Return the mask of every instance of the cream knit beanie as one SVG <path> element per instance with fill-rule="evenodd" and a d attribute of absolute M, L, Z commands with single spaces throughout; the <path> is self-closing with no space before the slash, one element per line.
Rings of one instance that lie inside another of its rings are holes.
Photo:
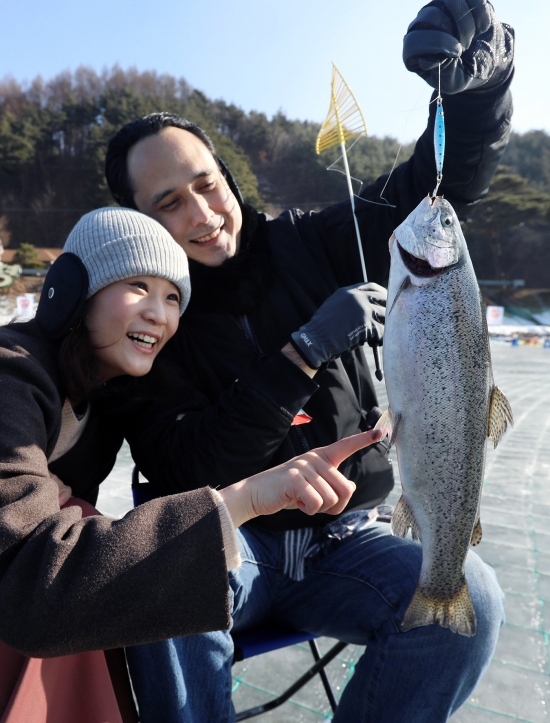
<path fill-rule="evenodd" d="M 71 232 L 62 251 L 78 256 L 86 268 L 89 278 L 87 299 L 101 289 L 115 282 L 136 276 L 156 276 L 165 278 L 174 283 L 180 291 L 180 316 L 189 303 L 191 289 L 187 258 L 183 250 L 160 224 L 151 218 L 134 210 L 116 207 L 105 207 L 91 212 L 82 217 Z"/>

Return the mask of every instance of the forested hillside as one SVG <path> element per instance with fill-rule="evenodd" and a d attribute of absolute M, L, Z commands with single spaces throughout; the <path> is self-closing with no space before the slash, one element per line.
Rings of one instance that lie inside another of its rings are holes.
<path fill-rule="evenodd" d="M 235 175 L 246 200 L 260 208 L 298 206 L 308 209 L 322 206 L 345 197 L 346 187 L 340 174 L 324 170 L 336 157 L 335 151 L 316 157 L 314 148 L 319 126 L 308 122 L 293 121 L 280 114 L 270 120 L 262 113 L 247 113 L 222 101 L 211 101 L 201 92 L 192 90 L 184 80 L 157 74 L 113 69 L 100 75 L 87 68 L 80 68 L 74 74 L 64 73 L 46 83 L 37 77 L 26 90 L 13 81 L 0 82 L 0 238 L 14 246 L 28 240 L 39 246 L 60 246 L 81 214 L 95 207 L 113 203 L 102 175 L 106 144 L 117 129 L 130 120 L 157 110 L 175 112 L 203 126 L 213 139 L 219 153 Z M 399 146 L 394 139 L 362 138 L 349 158 L 353 176 L 367 183 L 391 168 Z M 408 158 L 413 146 L 401 149 L 400 158 Z"/>
<path fill-rule="evenodd" d="M 521 135 L 513 133 L 503 159 L 503 163 L 528 180 L 531 185 L 550 194 L 550 136 L 543 131 L 532 131 Z"/>
<path fill-rule="evenodd" d="M 211 136 L 220 154 L 236 177 L 246 200 L 261 208 L 275 210 L 292 205 L 312 210 L 346 197 L 345 181 L 340 174 L 325 170 L 336 157 L 335 149 L 317 157 L 314 148 L 319 125 L 312 122 L 291 120 L 280 113 L 269 120 L 263 113 L 246 112 L 221 100 L 212 101 L 180 79 L 151 72 L 124 71 L 117 67 L 99 74 L 88 68 L 62 74 L 47 82 L 38 77 L 25 89 L 14 81 L 0 82 L 0 238 L 6 247 L 29 241 L 37 246 L 60 247 L 77 219 L 90 209 L 112 203 L 103 175 L 104 154 L 107 142 L 121 125 L 135 118 L 160 109 L 175 112 L 203 126 Z M 525 278 L 529 285 L 550 286 L 550 186 L 550 136 L 540 130 L 520 135 L 514 133 L 504 160 L 506 166 L 496 180 L 488 197 L 478 205 L 465 229 L 479 277 L 487 278 Z M 361 138 L 350 155 L 351 174 L 367 184 L 391 169 L 400 144 L 393 138 Z M 413 151 L 413 144 L 401 148 L 399 161 L 407 159 Z"/>

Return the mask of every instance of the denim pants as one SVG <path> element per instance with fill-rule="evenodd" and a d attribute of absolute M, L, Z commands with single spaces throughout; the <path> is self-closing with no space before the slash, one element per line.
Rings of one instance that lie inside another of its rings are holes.
<path fill-rule="evenodd" d="M 315 534 L 318 553 L 306 562 L 303 580 L 297 581 L 284 574 L 284 533 L 265 532 L 248 526 L 238 533 L 243 565 L 229 574 L 233 597 L 233 629 L 239 631 L 269 621 L 367 647 L 345 689 L 333 720 L 338 723 L 442 723 L 467 700 L 490 662 L 504 618 L 502 595 L 493 570 L 471 551 L 466 562 L 467 581 L 477 617 L 477 633 L 468 638 L 434 624 L 402 633 L 399 625 L 418 582 L 421 560 L 421 544 L 392 536 L 388 523 L 375 523 L 338 540 L 322 531 Z M 232 641 L 228 632 L 215 632 L 149 644 L 127 649 L 129 665 L 143 723 L 230 723 L 235 720 L 231 694 Z"/>

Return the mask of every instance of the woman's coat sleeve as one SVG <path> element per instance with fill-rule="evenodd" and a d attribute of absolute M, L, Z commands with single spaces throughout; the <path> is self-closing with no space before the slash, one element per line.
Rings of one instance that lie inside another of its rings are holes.
<path fill-rule="evenodd" d="M 60 409 L 60 399 L 55 385 L 36 358 L 20 349 L 0 349 L 0 640 L 32 657 L 45 657 L 138 644 L 170 637 L 229 627 L 227 578 L 220 523 L 215 501 L 209 488 L 155 500 L 138 508 L 119 521 L 97 516 L 83 519 L 79 507 L 59 510 L 57 485 L 49 479 L 46 454 Z"/>

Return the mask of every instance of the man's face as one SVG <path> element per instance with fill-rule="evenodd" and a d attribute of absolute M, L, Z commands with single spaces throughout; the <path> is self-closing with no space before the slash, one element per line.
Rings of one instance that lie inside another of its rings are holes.
<path fill-rule="evenodd" d="M 156 135 L 145 138 L 132 147 L 128 155 L 128 172 L 135 192 L 134 199 L 138 210 L 154 218 L 164 226 L 191 259 L 208 266 L 218 266 L 236 254 L 239 247 L 242 218 L 240 206 L 230 190 L 211 153 L 198 137 L 187 131 L 169 126 Z"/>

